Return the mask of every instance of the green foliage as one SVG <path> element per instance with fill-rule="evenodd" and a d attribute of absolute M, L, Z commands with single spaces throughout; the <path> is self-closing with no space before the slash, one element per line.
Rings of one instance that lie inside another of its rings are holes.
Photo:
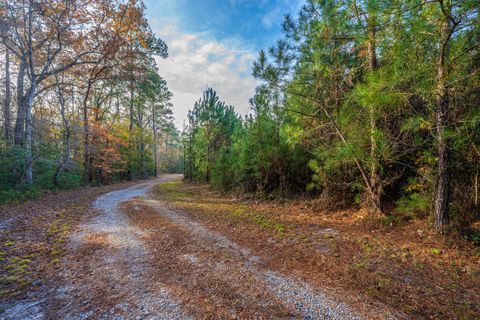
<path fill-rule="evenodd" d="M 396 210 L 401 213 L 405 214 L 412 215 L 422 214 L 428 211 L 429 207 L 430 207 L 431 199 L 420 193 L 413 193 L 400 199 L 396 203 Z"/>
<path fill-rule="evenodd" d="M 59 173 L 55 181 L 58 167 L 56 160 L 59 152 L 58 147 L 52 144 L 41 144 L 35 152 L 38 154 L 38 158 L 34 159 L 33 167 L 35 175 L 34 184 L 31 186 L 26 185 L 23 180 L 24 176 L 24 164 L 23 149 L 15 146 L 6 148 L 5 146 L 0 152 L 0 203 L 16 202 L 20 202 L 38 197 L 42 194 L 42 190 L 71 189 L 83 185 L 81 171 L 77 168 L 73 167 Z"/>
<path fill-rule="evenodd" d="M 276 98 L 270 94 L 266 88 L 258 88 L 257 93 L 251 102 L 254 115 L 242 119 L 235 114 L 232 108 L 219 101 L 214 91 L 210 89 L 205 92 L 203 98 L 197 102 L 190 113 L 188 130 L 184 134 L 185 166 L 186 178 L 193 180 L 203 180 L 209 182 L 218 189 L 226 191 L 239 188 L 248 193 L 257 193 L 268 195 L 280 192 L 284 195 L 292 191 L 305 190 L 304 178 L 308 178 L 309 172 L 307 165 L 308 159 L 305 155 L 303 148 L 288 142 L 289 136 L 287 132 L 282 130 L 285 119 L 282 111 L 277 108 Z"/>
<path fill-rule="evenodd" d="M 291 146 L 301 147 L 306 157 L 298 163 L 307 163 L 311 176 L 303 184 L 307 190 L 321 192 L 322 198 L 361 204 L 371 207 L 374 202 L 377 208 L 385 204 L 395 204 L 398 214 L 418 215 L 432 210 L 432 196 L 436 193 L 439 142 L 437 128 L 438 91 L 442 84 L 437 63 L 440 54 L 444 54 L 445 64 L 442 72 L 448 84 L 449 103 L 447 125 L 440 129 L 451 155 L 448 172 L 451 176 L 450 205 L 453 220 L 462 220 L 469 224 L 478 219 L 479 205 L 473 195 L 478 188 L 479 134 L 478 100 L 479 66 L 478 44 L 480 31 L 478 27 L 478 7 L 472 6 L 470 2 L 451 2 L 445 7 L 436 2 L 413 5 L 407 1 L 308 1 L 296 18 L 287 16 L 283 24 L 284 38 L 268 51 L 262 50 L 253 68 L 254 77 L 260 79 L 269 96 L 276 96 L 278 105 L 286 111 L 280 124 L 280 131 L 288 133 L 284 141 Z M 452 36 L 446 40 L 441 38 L 442 22 L 455 20 L 459 23 L 451 26 Z M 441 51 L 448 43 L 448 51 Z M 276 145 L 273 139 L 267 144 Z"/>
<path fill-rule="evenodd" d="M 80 172 L 63 172 L 58 175 L 57 179 L 58 183 L 58 187 L 61 189 L 72 189 L 77 188 L 83 185 L 83 180 L 82 176 Z"/>
<path fill-rule="evenodd" d="M 477 231 L 471 232 L 471 234 L 466 238 L 472 241 L 475 245 L 480 246 L 480 230 L 475 230 Z"/>
<path fill-rule="evenodd" d="M 56 37 L 46 31 L 54 20 L 48 19 L 49 15 L 32 9 L 33 3 L 11 1 L 11 6 L 4 7 L 12 25 L 19 29 L 18 33 L 2 33 L 3 40 L 13 44 L 7 48 L 2 44 L 2 52 L 8 53 L 2 67 L 17 71 L 13 73 L 2 70 L 5 75 L 5 103 L 0 116 L 2 138 L 0 142 L 0 202 L 19 200 L 36 196 L 39 190 L 51 190 L 75 188 L 84 185 L 100 185 L 127 179 L 136 179 L 156 175 L 160 172 L 181 172 L 182 166 L 179 133 L 174 124 L 171 97 L 167 83 L 159 74 L 155 59 L 169 57 L 166 43 L 154 34 L 145 16 L 145 7 L 141 1 L 111 2 L 104 6 L 93 2 L 89 12 L 91 18 L 101 14 L 104 18 L 92 24 L 89 18 L 78 20 L 55 30 Z M 45 5 L 45 11 L 58 13 L 62 11 L 68 16 L 76 16 L 80 9 L 75 5 L 58 8 L 56 3 Z M 76 47 L 74 38 L 64 36 L 75 30 L 82 30 L 85 37 L 81 40 L 86 46 Z M 80 50 L 77 58 L 69 62 L 60 56 L 76 48 Z M 95 51 L 101 59 L 94 59 L 85 65 L 86 53 Z M 28 48 L 19 49 L 25 41 L 25 35 L 32 33 L 36 35 L 29 43 Z M 8 93 L 13 91 L 10 85 L 15 82 L 19 85 L 15 100 Z M 51 58 L 29 60 L 26 55 L 41 56 L 47 54 Z M 26 16 L 20 13 L 29 9 L 31 24 L 25 23 Z M 105 30 L 105 37 L 98 37 L 94 28 Z M 39 72 L 35 78 L 28 70 L 34 69 Z M 119 22 L 119 16 L 128 17 L 127 21 Z M 16 82 L 11 75 L 16 75 Z"/>
<path fill-rule="evenodd" d="M 21 184 L 21 177 L 23 173 L 24 164 L 23 149 L 15 146 L 16 147 L 2 147 L 0 150 L 0 180 L 1 182 L 0 186 L 1 190 L 6 190 L 13 189 L 17 187 Z"/>
<path fill-rule="evenodd" d="M 38 198 L 42 194 L 41 189 L 35 186 L 31 186 L 20 191 L 13 189 L 4 190 L 0 190 L 0 204 L 9 203 L 20 203 L 27 200 Z"/>
<path fill-rule="evenodd" d="M 129 44 L 131 49 L 116 52 L 123 60 L 99 67 L 106 69 L 93 84 L 85 108 L 86 114 L 76 111 L 61 117 L 38 98 L 36 102 L 33 172 L 35 189 L 75 188 L 83 183 L 98 184 L 150 176 L 163 172 L 184 172 L 187 180 L 205 181 L 221 191 L 235 190 L 270 197 L 306 193 L 336 207 L 358 205 L 378 210 L 395 206 L 394 217 L 415 216 L 432 212 L 433 201 L 443 171 L 449 176 L 447 192 L 452 221 L 465 230 L 479 220 L 480 140 L 480 100 L 479 8 L 476 1 L 361 1 L 346 0 L 314 1 L 305 2 L 297 16 L 286 16 L 283 25 L 283 37 L 272 47 L 261 51 L 251 73 L 260 83 L 250 102 L 251 113 L 242 118 L 209 87 L 193 106 L 181 136 L 173 124 L 171 94 L 165 80 L 160 78 L 153 56 L 167 57 L 167 45 L 154 36 L 144 18 L 142 6 L 138 6 L 138 31 L 138 41 Z M 34 191 L 25 187 L 25 151 L 20 147 L 5 147 L 11 142 L 5 141 L 0 146 L 0 198 L 6 201 Z M 69 83 L 79 75 L 65 72 L 63 83 L 56 77 L 59 92 L 72 93 Z M 75 129 L 89 122 L 89 135 L 88 140 Z M 72 97 L 75 110 L 82 110 L 79 97 Z M 439 161 L 441 150 L 447 150 L 446 165 Z M 53 94 L 45 94 L 46 104 Z"/>

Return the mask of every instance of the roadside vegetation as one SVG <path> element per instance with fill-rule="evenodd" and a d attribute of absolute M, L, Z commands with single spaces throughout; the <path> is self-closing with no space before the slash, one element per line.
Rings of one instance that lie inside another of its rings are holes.
<path fill-rule="evenodd" d="M 189 113 L 189 122 L 183 133 L 185 178 L 190 181 L 205 181 L 221 191 L 238 191 L 248 195 L 271 198 L 306 196 L 319 199 L 318 209 L 366 208 L 369 219 L 396 225 L 422 218 L 426 224 L 442 232 L 457 231 L 476 244 L 480 239 L 479 223 L 479 124 L 479 8 L 475 1 L 336 1 L 307 1 L 297 16 L 286 16 L 283 23 L 284 35 L 275 46 L 261 52 L 253 67 L 253 74 L 261 83 L 251 101 L 251 115 L 241 117 L 211 89 L 207 89 Z"/>
<path fill-rule="evenodd" d="M 160 172 L 173 172 L 181 170 L 179 134 L 173 122 L 171 99 L 172 95 L 165 80 L 158 74 L 155 59 L 168 57 L 167 45 L 153 33 L 145 17 L 145 7 L 142 1 L 112 1 L 108 0 L 90 1 L 7 1 L 0 3 L 0 45 L 2 86 L 1 95 L 2 110 L 0 120 L 2 130 L 0 141 L 0 203 L 25 201 L 45 194 L 45 190 L 62 190 L 88 185 L 98 185 L 153 176 Z"/>

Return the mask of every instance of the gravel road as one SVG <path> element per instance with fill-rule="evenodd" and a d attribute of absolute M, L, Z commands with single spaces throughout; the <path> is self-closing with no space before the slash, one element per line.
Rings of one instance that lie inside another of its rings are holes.
<path fill-rule="evenodd" d="M 89 221 L 84 222 L 72 236 L 68 245 L 69 253 L 61 264 L 61 282 L 44 292 L 39 292 L 6 308 L 0 316 L 0 319 L 11 320 L 33 319 L 37 320 L 48 319 L 167 319 L 177 320 L 192 319 L 181 310 L 178 304 L 171 300 L 167 290 L 157 283 L 153 285 L 144 281 L 142 275 L 149 273 L 148 253 L 141 238 L 145 233 L 131 224 L 126 216 L 118 208 L 119 203 L 143 196 L 156 184 L 174 179 L 178 176 L 172 175 L 100 196 L 92 205 L 103 213 Z"/>
<path fill-rule="evenodd" d="M 193 221 L 183 212 L 167 208 L 166 204 L 148 196 L 149 190 L 157 184 L 178 179 L 178 175 L 168 175 L 157 180 L 137 185 L 133 187 L 103 195 L 94 201 L 93 206 L 102 211 L 99 216 L 83 223 L 77 231 L 71 236 L 67 256 L 61 263 L 60 281 L 47 292 L 30 300 L 19 301 L 5 310 L 0 319 L 116 319 L 190 319 L 195 318 L 186 311 L 185 305 L 173 298 L 168 288 L 158 281 L 152 281 L 152 275 L 160 270 L 151 270 L 150 261 L 152 253 L 144 240 L 153 235 L 151 229 L 145 230 L 135 225 L 125 213 L 119 209 L 119 204 L 133 199 L 140 204 L 149 207 L 171 223 L 189 232 L 192 246 L 207 246 L 213 250 L 226 250 L 239 261 L 234 267 L 236 272 L 250 274 L 252 280 L 273 298 L 264 304 L 279 304 L 291 311 L 291 319 L 361 319 L 358 315 L 346 305 L 329 297 L 328 292 L 310 286 L 302 281 L 259 267 L 260 257 L 255 256 L 250 250 L 231 241 L 222 235 L 211 231 L 201 224 Z M 182 256 L 197 268 L 218 268 L 214 272 L 230 273 L 220 261 L 201 261 L 194 252 L 186 252 Z"/>
<path fill-rule="evenodd" d="M 150 272 L 148 262 L 149 254 L 142 239 L 145 235 L 144 231 L 134 226 L 118 207 L 120 203 L 143 196 L 154 186 L 159 183 L 170 181 L 177 176 L 164 176 L 160 179 L 126 189 L 105 194 L 94 201 L 93 206 L 104 213 L 81 226 L 79 232 L 73 235 L 71 245 L 72 251 L 80 250 L 90 242 L 101 244 L 101 248 L 94 250 L 87 260 L 83 261 L 80 270 L 65 270 L 63 276 L 72 281 L 67 281 L 67 285 L 59 289 L 56 305 L 65 305 L 55 312 L 55 316 L 65 319 L 85 319 L 90 318 L 119 319 L 168 319 L 177 320 L 190 319 L 170 297 L 167 289 L 157 282 L 153 285 L 143 276 Z M 78 274 L 83 270 L 91 270 L 90 274 Z M 113 296 L 105 302 L 104 293 Z M 93 290 L 102 294 L 89 294 Z"/>

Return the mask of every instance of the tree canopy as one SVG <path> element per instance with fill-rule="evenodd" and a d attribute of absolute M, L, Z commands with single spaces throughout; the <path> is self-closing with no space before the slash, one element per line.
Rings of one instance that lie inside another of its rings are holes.
<path fill-rule="evenodd" d="M 451 221 L 455 226 L 468 227 L 479 218 L 478 182 L 479 168 L 479 48 L 480 44 L 479 9 L 476 1 L 439 1 L 308 0 L 296 17 L 286 15 L 283 24 L 283 36 L 276 45 L 260 52 L 251 73 L 262 82 L 251 101 L 251 114 L 244 118 L 234 116 L 231 108 L 215 99 L 214 107 L 203 115 L 213 90 L 208 90 L 191 112 L 184 136 L 187 178 L 206 180 L 226 190 L 236 189 L 263 194 L 307 194 L 319 196 L 327 207 L 361 205 L 376 213 L 413 217 L 431 213 L 433 224 L 442 231 Z"/>
<path fill-rule="evenodd" d="M 0 32 L 1 50 L 5 57 L 2 68 L 5 79 L 2 119 L 4 136 L 0 143 L 1 161 L 1 198 L 8 200 L 19 192 L 41 188 L 67 188 L 85 184 L 109 183 L 123 179 L 146 177 L 165 170 L 180 171 L 179 134 L 173 123 L 171 93 L 165 80 L 160 76 L 154 59 L 168 57 L 168 46 L 153 33 L 145 16 L 145 7 L 142 1 L 53 1 L 3 1 L 1 5 Z"/>

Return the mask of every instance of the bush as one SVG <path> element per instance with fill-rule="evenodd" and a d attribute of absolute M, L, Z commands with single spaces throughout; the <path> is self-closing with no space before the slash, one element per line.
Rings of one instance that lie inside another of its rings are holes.
<path fill-rule="evenodd" d="M 0 193 L 0 204 L 6 203 L 13 202 L 17 200 L 19 196 L 19 192 L 13 189 L 8 189 L 10 190 L 1 190 Z"/>
<path fill-rule="evenodd" d="M 409 195 L 402 198 L 396 202 L 396 210 L 400 213 L 410 215 L 416 215 L 423 214 L 428 211 L 430 199 L 424 195 L 420 193 L 413 193 Z"/>
<path fill-rule="evenodd" d="M 19 187 L 21 179 L 24 175 L 24 156 L 23 149 L 19 147 L 4 147 L 0 149 L 0 190 L 4 191 L 11 189 L 15 189 Z"/>
<path fill-rule="evenodd" d="M 17 203 L 32 199 L 38 198 L 42 193 L 40 188 L 36 187 L 32 187 L 22 190 L 17 190 L 13 189 L 3 190 L 0 191 L 0 204 L 15 203 Z"/>
<path fill-rule="evenodd" d="M 83 181 L 82 176 L 80 172 L 64 172 L 60 173 L 57 179 L 58 183 L 58 187 L 61 189 L 70 189 L 77 188 L 83 185 Z"/>
<path fill-rule="evenodd" d="M 57 178 L 57 183 L 55 183 L 55 175 L 57 174 L 59 150 L 57 146 L 53 144 L 41 144 L 36 147 L 35 152 L 36 157 L 33 164 L 34 186 L 27 186 L 25 183 L 25 173 L 24 150 L 20 147 L 16 146 L 10 147 L 0 147 L 0 204 L 14 202 L 19 202 L 39 197 L 43 190 L 68 189 L 79 187 L 83 184 L 81 171 L 78 166 L 74 162 L 69 171 L 61 172 Z"/>

